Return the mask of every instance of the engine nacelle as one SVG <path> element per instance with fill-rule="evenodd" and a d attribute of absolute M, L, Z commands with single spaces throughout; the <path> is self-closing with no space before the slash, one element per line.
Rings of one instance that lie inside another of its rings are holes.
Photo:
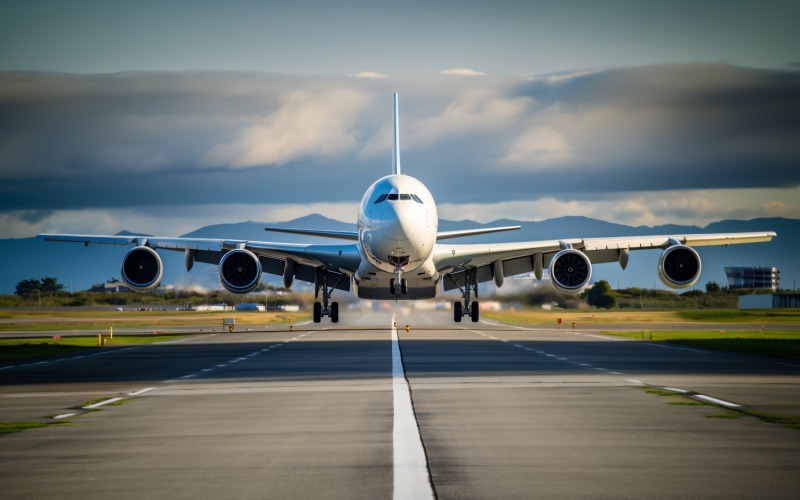
<path fill-rule="evenodd" d="M 163 265 L 159 255 L 154 249 L 146 246 L 138 246 L 127 252 L 123 258 L 121 268 L 121 275 L 124 282 L 130 289 L 139 292 L 149 291 L 158 287 L 163 275 Z"/>
<path fill-rule="evenodd" d="M 689 287 L 693 285 L 698 281 L 701 271 L 701 260 L 699 255 L 693 248 L 683 245 L 674 245 L 667 248 L 662 254 L 658 263 L 657 273 L 661 281 L 667 286 L 674 289 L 679 289 Z"/>
<path fill-rule="evenodd" d="M 590 260 L 584 253 L 574 249 L 569 248 L 559 251 L 551 260 L 549 268 L 550 279 L 553 286 L 556 290 L 566 293 L 575 294 L 580 292 L 586 288 L 591 278 L 592 268 Z"/>
<path fill-rule="evenodd" d="M 228 252 L 221 258 L 218 269 L 220 280 L 225 289 L 233 293 L 241 294 L 245 294 L 250 292 L 257 288 L 260 283 L 262 272 L 262 268 L 258 257 L 250 251 L 242 249 L 236 249 Z"/>

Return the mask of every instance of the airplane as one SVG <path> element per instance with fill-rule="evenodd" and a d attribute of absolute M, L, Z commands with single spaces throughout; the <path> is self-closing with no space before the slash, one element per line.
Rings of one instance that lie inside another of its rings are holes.
<path fill-rule="evenodd" d="M 221 284 L 228 292 L 247 294 L 259 286 L 263 273 L 282 276 L 284 286 L 290 289 L 295 279 L 314 284 L 313 322 L 318 323 L 326 316 L 334 323 L 339 321 L 339 304 L 330 299 L 334 291 L 353 292 L 358 298 L 374 300 L 421 300 L 434 298 L 441 292 L 459 289 L 463 299 L 454 303 L 453 318 L 456 323 L 468 316 L 473 323 L 479 321 L 478 286 L 491 280 L 500 288 L 506 277 L 530 273 L 540 280 L 547 268 L 552 286 L 562 292 L 578 294 L 590 285 L 593 264 L 616 262 L 625 270 L 631 250 L 662 249 L 656 271 L 662 282 L 673 289 L 689 288 L 699 280 L 702 260 L 694 247 L 766 242 L 777 236 L 775 232 L 670 235 L 572 239 L 488 244 L 447 244 L 442 241 L 462 237 L 520 229 L 520 225 L 453 231 L 438 231 L 438 215 L 434 198 L 422 182 L 402 172 L 400 160 L 398 98 L 395 92 L 393 98 L 394 136 L 393 140 L 392 173 L 375 181 L 362 196 L 355 231 L 266 227 L 267 231 L 341 239 L 349 242 L 333 244 L 297 244 L 229 239 L 179 238 L 166 237 L 41 234 L 37 237 L 48 241 L 79 242 L 89 244 L 135 245 L 122 258 L 121 277 L 130 290 L 145 292 L 157 288 L 163 276 L 163 264 L 156 249 L 184 252 L 187 272 L 197 262 L 217 265 Z"/>

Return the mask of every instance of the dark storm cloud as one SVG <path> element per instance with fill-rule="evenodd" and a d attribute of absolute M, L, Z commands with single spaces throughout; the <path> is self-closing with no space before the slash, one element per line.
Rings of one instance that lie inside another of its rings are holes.
<path fill-rule="evenodd" d="M 797 186 L 800 182 L 800 72 L 772 71 L 717 65 L 694 64 L 599 70 L 534 78 L 475 76 L 445 76 L 392 79 L 299 77 L 256 73 L 210 72 L 154 72 L 90 75 L 39 73 L 0 73 L 0 210 L 217 203 L 289 203 L 355 200 L 373 179 L 388 172 L 391 137 L 390 93 L 400 91 L 403 161 L 406 171 L 428 183 L 440 202 L 489 202 L 550 196 L 568 197 L 576 193 Z"/>

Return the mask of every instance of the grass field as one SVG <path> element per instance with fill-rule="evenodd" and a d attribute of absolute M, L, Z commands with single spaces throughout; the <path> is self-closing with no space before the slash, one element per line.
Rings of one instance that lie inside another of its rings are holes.
<path fill-rule="evenodd" d="M 557 319 L 561 318 L 564 324 L 578 323 L 582 325 L 593 324 L 661 324 L 694 322 L 709 323 L 793 324 L 800 324 L 800 309 L 717 310 L 652 311 L 630 310 L 559 310 L 547 311 L 535 309 L 495 312 L 482 312 L 483 317 L 511 324 L 523 325 L 527 324 L 546 325 L 557 325 Z"/>
<path fill-rule="evenodd" d="M 61 339 L 44 338 L 26 339 L 0 339 L 0 362 L 15 361 L 45 356 L 70 354 L 76 352 L 99 348 L 98 336 L 88 336 L 86 337 L 65 337 Z M 150 336 L 118 336 L 113 339 L 106 339 L 106 346 L 118 346 L 148 344 L 183 337 L 182 335 L 152 335 Z"/>
<path fill-rule="evenodd" d="M 800 330 L 772 330 L 764 332 L 757 330 L 728 332 L 719 330 L 709 331 L 671 331 L 655 330 L 651 334 L 650 330 L 634 331 L 602 331 L 603 334 L 638 339 L 650 340 L 652 335 L 652 341 L 671 342 L 693 347 L 723 350 L 780 357 L 789 359 L 800 360 Z"/>
<path fill-rule="evenodd" d="M 599 331 L 605 334 L 636 339 L 679 343 L 683 345 L 781 357 L 796 360 L 800 359 L 800 330 L 791 328 L 762 331 L 760 327 L 767 325 L 800 325 L 800 309 L 765 309 L 760 310 L 702 310 L 680 311 L 622 311 L 618 310 L 604 311 L 549 311 L 529 310 L 494 313 L 482 313 L 484 317 L 510 324 L 556 326 L 558 317 L 562 319 L 562 324 L 569 328 L 573 322 L 581 326 L 596 326 Z M 672 330 L 670 325 L 678 323 L 714 323 L 718 325 L 715 329 Z M 649 325 L 644 329 L 613 331 L 603 326 L 612 325 Z M 753 330 L 725 330 L 725 324 L 753 324 Z"/>
<path fill-rule="evenodd" d="M 259 312 L 241 312 L 237 311 L 225 312 L 171 311 L 126 311 L 122 312 L 68 312 L 46 313 L 0 313 L 0 331 L 52 331 L 106 329 L 110 327 L 157 329 L 161 327 L 185 327 L 216 325 L 222 325 L 223 318 L 235 318 L 237 325 L 259 325 L 282 324 L 292 321 L 299 322 L 307 320 L 311 317 L 309 313 Z"/>
<path fill-rule="evenodd" d="M 137 328 L 157 330 L 166 327 L 196 327 L 214 325 L 222 327 L 223 318 L 235 318 L 237 327 L 244 326 L 262 326 L 274 324 L 286 324 L 290 321 L 299 322 L 311 319 L 308 313 L 256 312 L 138 311 L 110 312 L 0 313 L 0 331 L 49 332 L 50 336 L 43 338 L 9 339 L 0 339 L 0 362 L 14 361 L 45 356 L 68 354 L 84 350 L 98 348 L 98 336 L 51 338 L 61 331 L 106 330 L 110 327 L 117 328 Z M 107 346 L 114 346 L 152 343 L 179 337 L 180 335 L 159 334 L 144 336 L 116 335 L 113 340 L 107 340 Z"/>

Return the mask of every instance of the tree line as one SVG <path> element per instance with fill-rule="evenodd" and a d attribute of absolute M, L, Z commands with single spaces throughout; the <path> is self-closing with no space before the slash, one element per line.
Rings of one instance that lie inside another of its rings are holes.
<path fill-rule="evenodd" d="M 57 279 L 52 277 L 45 277 L 39 280 L 35 279 L 29 279 L 20 281 L 16 286 L 15 294 L 25 299 L 31 298 L 29 297 L 37 291 L 41 297 L 41 293 L 54 293 L 62 291 L 64 287 L 64 285 L 57 282 Z"/>

